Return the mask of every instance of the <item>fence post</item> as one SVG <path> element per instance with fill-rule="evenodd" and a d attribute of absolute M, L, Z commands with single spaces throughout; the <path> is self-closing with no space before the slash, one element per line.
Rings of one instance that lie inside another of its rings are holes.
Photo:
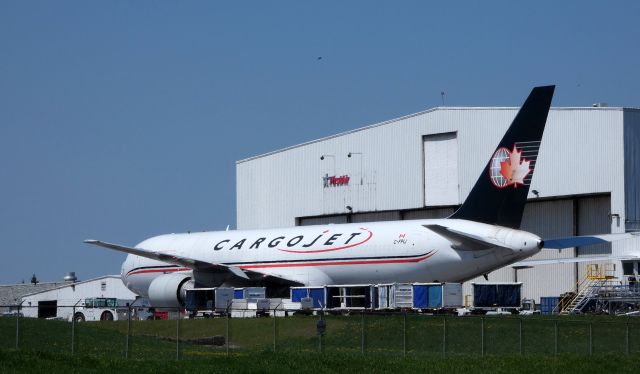
<path fill-rule="evenodd" d="M 277 321 L 276 312 L 274 308 L 273 315 L 273 352 L 275 353 L 277 349 L 276 346 L 276 342 L 277 328 L 276 323 L 277 325 L 276 319 Z"/>
<path fill-rule="evenodd" d="M 484 317 L 481 317 L 481 356 L 484 357 L 485 346 L 484 327 Z"/>
<path fill-rule="evenodd" d="M 19 348 L 19 317 L 20 319 L 19 312 L 16 315 L 16 332 L 15 345 L 15 349 L 18 350 Z"/>
<path fill-rule="evenodd" d="M 72 315 L 71 317 L 72 321 L 71 342 L 71 354 L 74 355 L 75 353 L 75 326 L 76 322 L 75 311 L 78 304 L 83 299 L 80 299 L 73 305 L 72 310 Z"/>
<path fill-rule="evenodd" d="M 554 338 L 555 336 L 554 343 L 555 341 L 554 348 L 554 353 L 557 354 L 558 354 L 558 320 L 555 320 L 554 329 Z"/>
<path fill-rule="evenodd" d="M 446 316 L 443 316 L 443 345 L 442 347 L 443 357 L 446 357 L 446 338 L 447 334 L 446 327 Z"/>
<path fill-rule="evenodd" d="M 75 304 L 72 309 L 72 313 L 71 317 L 72 321 L 71 330 L 71 355 L 74 355 L 75 351 L 75 322 L 76 324 L 75 317 Z"/>
<path fill-rule="evenodd" d="M 403 314 L 403 356 L 406 357 L 407 351 L 407 346 L 406 348 L 407 342 L 407 314 L 406 309 Z"/>
<path fill-rule="evenodd" d="M 629 332 L 629 324 L 627 320 L 626 325 L 625 337 L 626 345 L 626 355 L 629 355 L 630 351 Z"/>
<path fill-rule="evenodd" d="M 320 331 L 317 331 L 318 335 L 319 352 L 322 353 L 323 351 L 322 341 L 323 335 Z M 323 319 L 323 312 L 321 311 L 319 311 L 319 320 L 322 321 Z"/>
<path fill-rule="evenodd" d="M 274 319 L 273 324 L 273 352 L 275 353 L 277 348 L 276 344 L 277 338 L 277 317 L 276 313 L 277 309 L 282 303 L 281 301 L 273 310 L 273 314 L 272 315 Z"/>
<path fill-rule="evenodd" d="M 128 359 L 129 355 L 130 340 L 131 324 L 131 306 L 127 303 L 128 312 L 127 319 L 127 331 L 125 345 L 125 359 Z"/>
<path fill-rule="evenodd" d="M 181 316 L 180 309 L 177 309 L 176 331 L 176 360 L 179 360 L 180 344 L 180 322 Z"/>
<path fill-rule="evenodd" d="M 589 323 L 589 355 L 590 357 L 593 353 L 593 325 L 590 321 Z"/>
<path fill-rule="evenodd" d="M 229 347 L 230 341 L 229 343 L 230 335 L 230 315 L 231 301 L 229 301 L 226 310 L 226 355 L 228 356 L 230 351 Z"/>
<path fill-rule="evenodd" d="M 523 332 L 522 327 L 523 321 L 522 323 L 522 318 L 519 318 L 519 351 L 522 356 L 523 352 Z"/>
<path fill-rule="evenodd" d="M 16 316 L 16 330 L 15 349 L 18 350 L 19 348 L 19 323 L 21 311 L 21 306 L 24 301 L 21 301 L 19 305 L 18 306 Z"/>
<path fill-rule="evenodd" d="M 362 310 L 361 317 L 361 353 L 364 354 L 365 352 L 365 325 L 364 314 L 364 310 Z"/>

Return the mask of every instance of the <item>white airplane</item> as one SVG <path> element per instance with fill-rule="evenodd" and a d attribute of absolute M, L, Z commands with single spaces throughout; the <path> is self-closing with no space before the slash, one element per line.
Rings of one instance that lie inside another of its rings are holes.
<path fill-rule="evenodd" d="M 366 284 L 404 282 L 462 282 L 506 266 L 529 267 L 537 264 L 607 260 L 615 257 L 584 257 L 554 260 L 522 261 L 547 248 L 557 249 L 594 244 L 632 237 L 633 233 L 573 237 L 545 240 L 532 233 L 519 230 L 523 212 L 555 86 L 535 87 L 513 121 L 463 205 L 449 218 L 348 224 L 334 224 L 263 230 L 243 230 L 162 235 L 150 238 L 132 248 L 91 239 L 84 242 L 130 254 L 122 265 L 121 275 L 124 284 L 134 292 L 149 299 L 153 307 L 179 307 L 184 305 L 184 291 L 189 288 L 200 287 L 264 285 L 270 287 L 337 284 Z"/>

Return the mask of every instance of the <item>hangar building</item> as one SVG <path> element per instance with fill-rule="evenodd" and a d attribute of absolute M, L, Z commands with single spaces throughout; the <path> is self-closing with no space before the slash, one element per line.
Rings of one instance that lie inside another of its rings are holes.
<path fill-rule="evenodd" d="M 435 218 L 447 217 L 464 201 L 519 108 L 438 107 L 433 109 L 237 161 L 237 229 L 273 228 L 315 224 Z M 601 106 L 580 108 L 551 108 L 525 210 L 522 228 L 545 238 L 602 233 L 616 233 L 640 229 L 640 109 Z M 489 274 L 489 282 L 523 281 L 523 297 L 538 299 L 542 296 L 557 296 L 564 292 L 573 290 L 586 273 L 587 263 L 538 266 L 532 269 L 504 268 Z M 640 250 L 640 238 L 601 245 L 538 253 L 533 259 L 614 254 L 621 255 Z M 614 262 L 616 275 L 623 280 L 623 274 L 638 273 L 638 264 Z M 470 282 L 485 282 L 483 277 L 464 283 L 464 294 L 471 294 Z"/>
<path fill-rule="evenodd" d="M 22 304 L 22 312 L 25 317 L 52 318 L 56 318 L 69 319 L 72 314 L 74 304 L 81 306 L 86 298 L 115 298 L 122 301 L 118 304 L 125 305 L 125 302 L 133 302 L 138 296 L 125 287 L 119 275 L 108 275 L 84 281 L 74 282 L 68 282 L 52 289 L 37 292 L 26 295 L 21 298 Z"/>
<path fill-rule="evenodd" d="M 27 283 L 4 285 L 0 285 L 0 313 L 12 314 L 11 312 L 17 313 L 19 308 L 18 307 L 23 296 L 26 295 L 48 290 L 56 288 L 65 285 L 66 281 L 61 281 L 59 282 L 47 282 Z"/>

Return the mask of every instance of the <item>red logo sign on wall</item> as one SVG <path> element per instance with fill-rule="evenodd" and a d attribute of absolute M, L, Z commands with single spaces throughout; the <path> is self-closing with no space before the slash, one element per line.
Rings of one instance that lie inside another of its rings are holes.
<path fill-rule="evenodd" d="M 346 186 L 349 184 L 350 178 L 348 175 L 336 176 L 330 176 L 327 174 L 324 175 L 322 179 L 323 179 L 323 187 L 326 188 L 331 187 Z"/>

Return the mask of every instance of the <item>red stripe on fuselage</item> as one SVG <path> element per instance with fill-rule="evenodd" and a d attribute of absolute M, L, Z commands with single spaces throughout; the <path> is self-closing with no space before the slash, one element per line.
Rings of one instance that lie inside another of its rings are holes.
<path fill-rule="evenodd" d="M 358 260 L 349 260 L 341 261 L 338 259 L 334 261 L 313 262 L 299 263 L 276 263 L 249 265 L 239 265 L 238 267 L 242 269 L 274 268 L 291 267 L 325 266 L 363 265 L 372 264 L 383 264 L 406 263 L 416 263 L 428 259 L 437 253 L 437 251 L 432 251 L 427 254 L 419 257 L 406 259 L 402 259 Z M 189 268 L 149 268 L 129 272 L 127 275 L 134 275 L 148 273 L 169 273 L 193 270 Z"/>
<path fill-rule="evenodd" d="M 151 268 L 149 269 L 144 269 L 133 271 L 126 274 L 129 275 L 134 275 L 146 273 L 156 273 L 160 272 L 165 273 L 170 273 L 182 271 L 189 271 L 193 269 L 187 268 Z"/>
<path fill-rule="evenodd" d="M 265 264 L 251 265 L 244 265 L 238 266 L 242 269 L 272 268 L 291 267 L 323 266 L 331 266 L 354 265 L 377 264 L 407 263 L 414 263 L 423 261 L 431 257 L 437 253 L 435 250 L 434 252 L 424 256 L 416 258 L 408 259 L 371 260 L 358 260 L 342 261 L 320 262 L 296 263 Z"/>

